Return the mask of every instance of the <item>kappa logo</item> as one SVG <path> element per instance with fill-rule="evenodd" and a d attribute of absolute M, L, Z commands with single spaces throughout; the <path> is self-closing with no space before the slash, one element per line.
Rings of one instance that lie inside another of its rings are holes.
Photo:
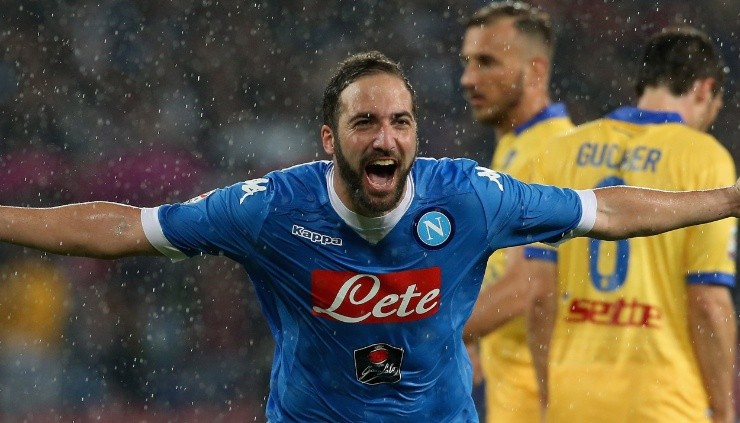
<path fill-rule="evenodd" d="M 331 245 L 340 246 L 344 243 L 341 238 L 333 237 L 315 232 L 298 225 L 293 225 L 291 234 L 297 236 L 307 239 L 314 243 L 319 243 L 322 245 Z"/>
<path fill-rule="evenodd" d="M 446 211 L 436 208 L 432 208 L 421 212 L 414 222 L 414 234 L 416 239 L 425 247 L 433 249 L 437 249 L 441 248 L 451 240 L 454 232 L 454 224 L 452 219 Z"/>
<path fill-rule="evenodd" d="M 267 184 L 269 179 L 263 178 L 257 178 L 259 179 L 248 180 L 244 182 L 241 188 L 245 193 L 240 199 L 239 203 L 242 204 L 246 199 L 248 197 L 256 193 L 264 191 L 268 188 L 260 184 Z"/>
<path fill-rule="evenodd" d="M 497 172 L 492 170 L 484 167 L 479 166 L 475 168 L 478 172 L 477 171 L 477 176 L 482 177 L 487 177 L 491 181 L 497 184 L 501 192 L 505 191 L 504 190 L 503 186 L 500 180 L 502 176 Z"/>

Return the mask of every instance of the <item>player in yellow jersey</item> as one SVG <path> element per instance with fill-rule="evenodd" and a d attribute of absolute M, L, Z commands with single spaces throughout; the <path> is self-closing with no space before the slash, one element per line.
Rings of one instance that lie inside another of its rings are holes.
<path fill-rule="evenodd" d="M 464 66 L 461 84 L 476 120 L 494 128 L 497 144 L 491 168 L 522 178 L 526 175 L 523 166 L 531 155 L 538 151 L 554 137 L 573 127 L 564 104 L 552 102 L 548 93 L 554 38 L 550 17 L 542 11 L 521 2 L 500 2 L 480 8 L 467 23 L 461 54 Z M 521 279 L 519 269 L 524 263 L 521 247 L 496 252 L 489 261 L 482 291 L 465 331 L 472 345 L 481 336 L 496 328 L 513 316 L 517 316 L 480 341 L 480 350 L 469 348 L 474 364 L 478 353 L 485 380 L 485 413 L 489 422 L 539 422 L 539 406 L 536 382 L 530 353 L 527 347 L 523 313 L 529 294 L 529 282 Z"/>
<path fill-rule="evenodd" d="M 532 345 L 539 376 L 548 383 L 543 395 L 548 423 L 606 422 L 734 422 L 733 395 L 733 370 L 736 329 L 735 312 L 729 288 L 735 285 L 735 218 L 655 236 L 610 242 L 582 238 L 564 243 L 555 251 L 533 246 L 525 250 L 533 258 L 557 259 L 557 268 L 550 266 L 550 276 L 539 274 L 537 278 L 551 281 L 534 286 L 536 299 L 529 315 Z M 620 108 L 601 119 L 583 125 L 562 138 L 533 165 L 535 181 L 582 189 L 623 184 L 666 190 L 699 190 L 725 186 L 735 180 L 734 162 L 727 150 L 713 137 L 705 133 L 721 107 L 725 66 L 719 53 L 705 34 L 688 26 L 664 30 L 649 39 L 637 76 L 637 106 Z"/>

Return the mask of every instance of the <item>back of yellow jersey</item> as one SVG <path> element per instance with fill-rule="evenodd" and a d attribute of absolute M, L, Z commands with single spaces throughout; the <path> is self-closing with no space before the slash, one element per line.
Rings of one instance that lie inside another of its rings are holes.
<path fill-rule="evenodd" d="M 675 231 L 656 236 L 609 242 L 583 238 L 570 240 L 558 248 L 558 309 L 549 358 L 551 421 L 567 421 L 569 410 L 578 410 L 578 416 L 606 421 L 699 421 L 706 418 L 707 401 L 688 333 L 686 283 L 709 283 L 733 286 L 735 281 L 734 218 L 718 222 Z M 615 185 L 630 185 L 666 190 L 692 190 L 713 188 L 735 184 L 734 163 L 729 154 L 714 138 L 683 125 L 678 114 L 650 112 L 626 106 L 605 118 L 584 125 L 556 142 L 534 165 L 535 181 L 580 189 L 587 189 Z"/>

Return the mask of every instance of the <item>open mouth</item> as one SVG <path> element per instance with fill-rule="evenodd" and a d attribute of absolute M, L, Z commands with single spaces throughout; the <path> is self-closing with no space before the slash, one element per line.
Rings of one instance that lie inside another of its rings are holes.
<path fill-rule="evenodd" d="M 371 187 L 377 190 L 383 190 L 393 186 L 397 167 L 398 167 L 397 163 L 391 159 L 379 159 L 371 162 L 365 166 L 365 172 L 367 176 L 367 179 Z"/>

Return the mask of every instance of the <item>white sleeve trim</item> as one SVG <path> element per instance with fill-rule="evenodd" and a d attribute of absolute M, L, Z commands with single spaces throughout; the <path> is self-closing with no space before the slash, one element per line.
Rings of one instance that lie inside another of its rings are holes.
<path fill-rule="evenodd" d="M 182 252 L 172 245 L 166 238 L 159 223 L 158 212 L 158 207 L 152 208 L 142 208 L 141 213 L 141 221 L 143 229 L 148 241 L 160 252 L 174 261 L 178 261 L 187 258 L 187 255 Z"/>
<path fill-rule="evenodd" d="M 582 214 L 581 219 L 573 232 L 572 237 L 581 236 L 591 231 L 595 224 L 597 212 L 597 202 L 595 194 L 592 190 L 575 190 L 581 200 L 582 206 Z"/>

